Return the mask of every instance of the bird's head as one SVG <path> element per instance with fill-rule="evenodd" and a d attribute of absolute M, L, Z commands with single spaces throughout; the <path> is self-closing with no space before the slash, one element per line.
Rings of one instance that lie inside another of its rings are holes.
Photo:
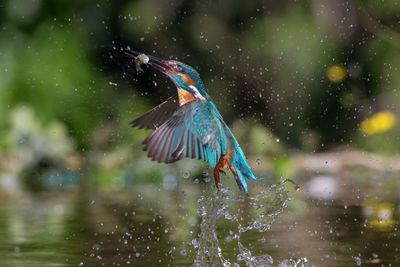
<path fill-rule="evenodd" d="M 195 98 L 204 100 L 208 100 L 210 98 L 205 91 L 203 84 L 197 71 L 190 66 L 175 60 L 166 60 L 160 59 L 156 57 L 139 53 L 131 50 L 126 50 L 125 53 L 130 56 L 133 57 L 137 65 L 142 65 L 140 64 L 148 65 L 168 76 L 178 88 L 182 89 L 192 94 Z"/>

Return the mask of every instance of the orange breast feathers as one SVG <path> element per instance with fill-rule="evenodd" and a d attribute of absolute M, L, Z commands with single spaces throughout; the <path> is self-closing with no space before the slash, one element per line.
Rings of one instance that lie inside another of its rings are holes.
<path fill-rule="evenodd" d="M 187 103 L 194 101 L 196 99 L 194 95 L 193 95 L 189 92 L 179 87 L 178 86 L 178 91 L 179 105 L 181 106 Z"/>
<path fill-rule="evenodd" d="M 194 95 L 187 91 L 183 89 L 178 87 L 178 91 L 179 105 L 181 106 L 185 104 L 193 101 L 197 99 L 196 98 Z M 195 86 L 195 84 L 193 80 L 188 76 L 184 74 L 179 74 L 184 82 L 189 86 Z"/>

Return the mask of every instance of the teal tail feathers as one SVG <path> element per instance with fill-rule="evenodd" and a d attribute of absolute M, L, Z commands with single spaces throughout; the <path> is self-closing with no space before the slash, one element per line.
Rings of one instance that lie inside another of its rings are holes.
<path fill-rule="evenodd" d="M 243 152 L 239 146 L 237 145 L 235 151 L 232 156 L 231 161 L 231 169 L 234 175 L 235 175 L 236 181 L 239 187 L 241 187 L 246 194 L 248 193 L 248 188 L 246 180 L 246 178 L 252 180 L 256 180 L 256 178 L 247 162 L 246 157 L 245 157 Z"/>
<path fill-rule="evenodd" d="M 235 177 L 237 185 L 248 195 L 248 188 L 247 184 L 246 179 L 253 180 L 257 180 L 253 173 L 248 163 L 245 155 L 238 142 L 234 136 L 230 128 L 226 126 L 227 134 L 230 140 L 233 151 L 232 156 L 230 160 L 230 168 Z"/>

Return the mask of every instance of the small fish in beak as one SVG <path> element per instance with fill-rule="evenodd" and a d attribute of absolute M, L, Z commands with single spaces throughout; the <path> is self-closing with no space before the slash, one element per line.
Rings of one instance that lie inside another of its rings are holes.
<path fill-rule="evenodd" d="M 143 54 L 139 54 L 138 56 L 134 57 L 135 62 L 136 66 L 136 71 L 139 72 L 143 72 L 143 68 L 142 70 L 141 66 L 143 64 L 145 65 L 149 63 L 149 57 L 147 55 Z"/>

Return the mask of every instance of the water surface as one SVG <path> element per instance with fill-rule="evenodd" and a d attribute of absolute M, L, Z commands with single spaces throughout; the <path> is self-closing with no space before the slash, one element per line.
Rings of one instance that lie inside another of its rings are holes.
<path fill-rule="evenodd" d="M 399 203 L 396 199 L 381 203 L 377 198 L 369 201 L 349 201 L 346 205 L 343 200 L 314 200 L 306 195 L 306 186 L 297 192 L 289 185 L 264 186 L 264 199 L 254 201 L 226 188 L 226 195 L 215 192 L 214 188 L 187 181 L 182 186 L 169 190 L 152 185 L 145 185 L 127 189 L 111 189 L 89 192 L 73 187 L 50 192 L 32 193 L 23 192 L 0 195 L 0 266 L 188 266 L 209 259 L 206 254 L 220 253 L 213 259 L 215 267 L 224 264 L 245 266 L 258 261 L 273 261 L 274 266 L 288 266 L 297 261 L 313 266 L 344 266 L 369 265 L 400 266 L 400 239 L 397 220 Z M 394 213 L 389 217 L 375 218 L 372 211 L 385 214 L 385 206 Z M 254 224 L 260 216 L 266 217 Z"/>

